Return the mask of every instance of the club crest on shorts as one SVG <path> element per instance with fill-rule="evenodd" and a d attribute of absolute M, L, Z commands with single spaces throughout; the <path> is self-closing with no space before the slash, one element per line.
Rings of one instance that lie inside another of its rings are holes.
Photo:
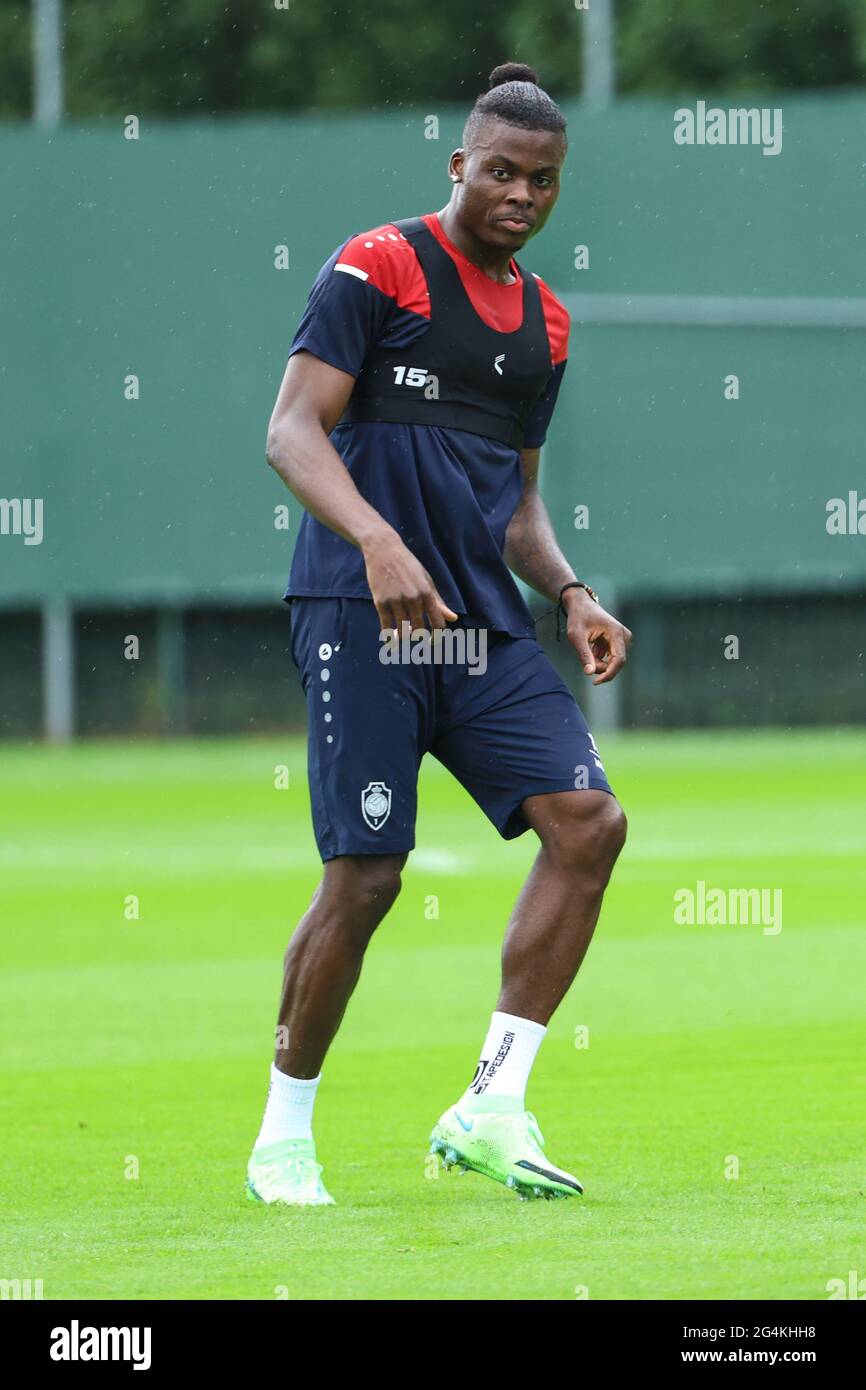
<path fill-rule="evenodd" d="M 391 808 L 391 791 L 384 783 L 380 782 L 371 782 L 361 791 L 361 808 L 363 817 L 367 825 L 374 831 L 380 829 L 389 816 Z"/>

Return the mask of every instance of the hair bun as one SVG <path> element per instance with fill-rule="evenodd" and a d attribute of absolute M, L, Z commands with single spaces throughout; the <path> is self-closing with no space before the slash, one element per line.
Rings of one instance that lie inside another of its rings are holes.
<path fill-rule="evenodd" d="M 489 91 L 508 82 L 528 82 L 540 87 L 538 76 L 532 68 L 524 64 L 510 62 L 497 66 L 489 75 Z"/>

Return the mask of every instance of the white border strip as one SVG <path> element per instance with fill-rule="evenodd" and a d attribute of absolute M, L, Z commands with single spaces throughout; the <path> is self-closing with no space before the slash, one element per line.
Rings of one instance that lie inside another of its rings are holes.
<path fill-rule="evenodd" d="M 333 268 L 336 271 L 340 271 L 354 276 L 364 281 L 368 280 L 369 276 L 367 272 L 348 263 L 337 262 Z"/>

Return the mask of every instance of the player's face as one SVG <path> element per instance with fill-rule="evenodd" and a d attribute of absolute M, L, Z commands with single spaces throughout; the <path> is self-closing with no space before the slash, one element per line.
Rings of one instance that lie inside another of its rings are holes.
<path fill-rule="evenodd" d="M 565 138 L 556 132 L 524 130 L 494 117 L 483 122 L 472 149 L 455 151 L 449 168 L 461 179 L 460 219 L 466 229 L 484 243 L 514 251 L 540 231 L 553 209 L 559 194 L 559 176 L 566 152 Z"/>

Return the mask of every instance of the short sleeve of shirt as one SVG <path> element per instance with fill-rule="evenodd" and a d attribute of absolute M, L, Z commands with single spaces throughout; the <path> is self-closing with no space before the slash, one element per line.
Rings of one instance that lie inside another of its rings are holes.
<path fill-rule="evenodd" d="M 368 277 L 354 267 L 340 264 L 340 255 L 348 243 L 344 243 L 325 263 L 315 280 L 302 317 L 290 348 L 289 357 L 303 349 L 339 369 L 357 377 L 369 348 L 382 337 L 395 307 L 394 300 L 371 284 Z"/>
<path fill-rule="evenodd" d="M 544 390 L 529 415 L 525 429 L 523 447 L 527 449 L 540 447 L 545 441 L 550 422 L 557 400 L 563 376 L 567 363 L 567 359 L 558 363 L 554 368 Z"/>

